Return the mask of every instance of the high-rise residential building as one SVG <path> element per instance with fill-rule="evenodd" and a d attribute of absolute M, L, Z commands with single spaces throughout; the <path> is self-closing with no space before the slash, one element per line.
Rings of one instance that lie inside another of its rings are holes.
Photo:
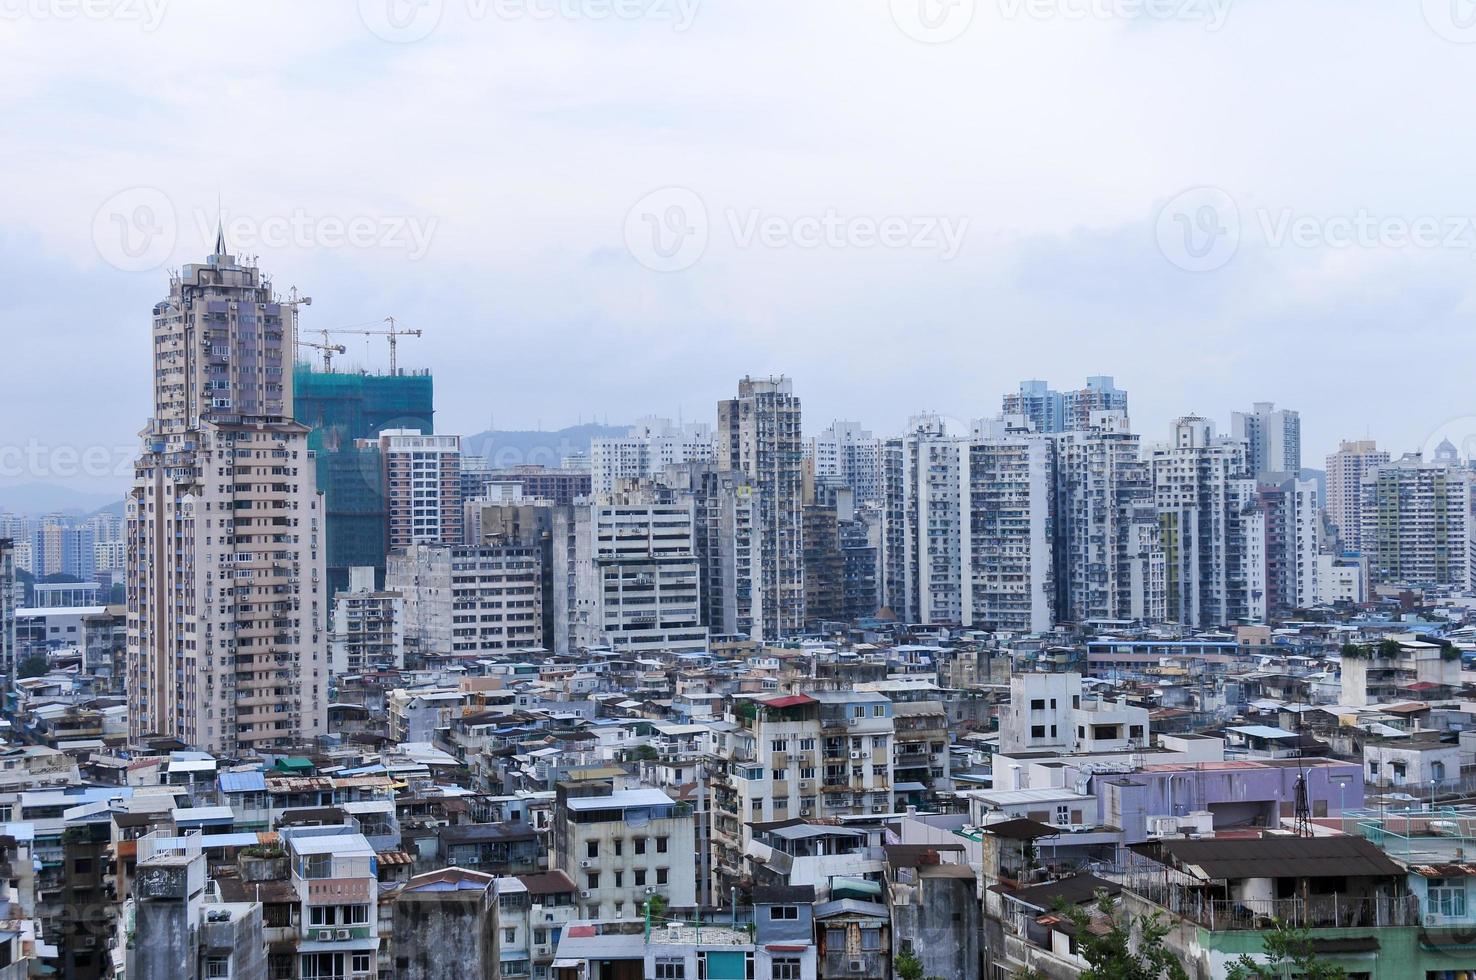
<path fill-rule="evenodd" d="M 402 669 L 404 665 L 404 600 L 398 593 L 377 589 L 375 569 L 370 565 L 351 569 L 349 588 L 335 595 L 333 625 L 330 641 L 330 673 L 335 679 L 373 669 Z"/>
<path fill-rule="evenodd" d="M 1265 595 L 1266 615 L 1273 619 L 1282 619 L 1319 601 L 1320 591 L 1318 585 L 1321 520 L 1316 481 L 1299 479 L 1295 474 L 1261 474 L 1256 495 L 1256 504 L 1261 512 L 1264 526 Z"/>
<path fill-rule="evenodd" d="M 542 574 L 539 548 L 533 545 L 516 543 L 478 547 L 418 544 L 387 558 L 386 589 L 404 597 L 406 658 L 465 656 L 543 646 Z"/>
<path fill-rule="evenodd" d="M 1092 411 L 1127 411 L 1127 393 L 1115 387 L 1112 376 L 1094 376 L 1088 378 L 1084 388 L 1062 392 L 1050 389 L 1044 380 L 1021 381 L 1018 392 L 1004 395 L 1002 413 L 1006 416 L 1023 416 L 1033 431 L 1040 433 L 1060 432 L 1089 426 Z"/>
<path fill-rule="evenodd" d="M 555 621 L 567 626 L 553 641 L 558 653 L 606 645 L 625 655 L 656 651 L 699 652 L 707 648 L 708 629 L 702 623 L 699 562 L 695 547 L 695 503 L 669 489 L 625 481 L 614 490 L 555 513 L 554 540 L 572 539 L 573 605 L 556 610 Z M 555 602 L 565 606 L 569 591 L 555 589 Z"/>
<path fill-rule="evenodd" d="M 961 624 L 966 621 L 965 598 L 971 567 L 968 502 L 968 441 L 964 433 L 948 433 L 945 422 L 935 414 L 911 418 L 907 434 L 888 443 L 885 483 L 887 524 L 883 560 L 887 607 L 904 622 L 919 624 Z"/>
<path fill-rule="evenodd" d="M 995 630 L 1029 633 L 1049 630 L 1055 623 L 1054 539 L 1057 518 L 1054 495 L 1055 444 L 1050 438 L 1025 431 L 1008 419 L 977 422 L 967 448 L 967 471 L 961 481 L 967 488 L 964 526 L 969 537 L 965 624 Z"/>
<path fill-rule="evenodd" d="M 1166 619 L 1191 626 L 1222 626 L 1264 616 L 1263 555 L 1264 532 L 1258 511 L 1251 505 L 1257 483 L 1248 471 L 1244 441 L 1216 436 L 1211 420 L 1190 415 L 1176 421 L 1172 443 L 1154 448 L 1151 458 L 1156 504 L 1165 559 Z"/>
<path fill-rule="evenodd" d="M 1025 430 L 1020 418 L 977 423 L 972 434 L 952 434 L 936 415 L 913 418 L 909 433 L 888 450 L 886 515 L 892 526 L 882 534 L 887 606 L 906 622 L 979 627 L 1024 632 L 1048 629 L 1054 620 L 1053 534 L 1054 530 L 1053 484 L 1054 448 L 1050 438 Z"/>
<path fill-rule="evenodd" d="M 882 492 L 881 462 L 883 442 L 861 427 L 858 422 L 838 420 L 811 441 L 808 448 L 816 480 L 828 480 L 852 490 L 857 505 L 880 502 Z"/>
<path fill-rule="evenodd" d="M 491 492 L 495 487 L 499 493 L 504 489 L 524 499 L 543 499 L 562 506 L 571 505 L 575 499 L 590 494 L 592 489 L 592 476 L 589 470 L 551 468 L 537 464 L 520 465 L 508 468 L 498 468 L 487 466 L 483 458 L 463 456 L 463 498 L 469 500 L 498 495 Z"/>
<path fill-rule="evenodd" d="M 538 553 L 541 572 L 540 602 L 542 611 L 542 635 L 549 646 L 555 642 L 555 577 L 562 564 L 554 562 L 553 539 L 555 513 L 562 509 L 546 501 L 517 497 L 495 502 L 463 502 L 468 516 L 466 544 L 489 547 L 520 547 L 532 549 Z"/>
<path fill-rule="evenodd" d="M 415 430 L 386 429 L 378 436 L 378 450 L 384 472 L 383 485 L 388 524 L 388 547 L 393 553 L 421 543 L 457 545 L 464 544 L 460 438 L 452 435 L 427 435 Z"/>
<path fill-rule="evenodd" d="M 1055 496 L 1055 535 L 1057 614 L 1062 621 L 1078 623 L 1096 619 L 1161 620 L 1164 616 L 1164 557 L 1160 542 L 1151 471 L 1141 457 L 1139 436 L 1131 433 L 1126 413 L 1116 410 L 1093 413 L 1088 425 L 1056 435 Z"/>
<path fill-rule="evenodd" d="M 1232 437 L 1244 441 L 1247 446 L 1247 465 L 1252 475 L 1258 476 L 1264 473 L 1284 473 L 1296 476 L 1301 472 L 1300 421 L 1299 412 L 1292 410 L 1277 410 L 1272 402 L 1256 402 L 1251 412 L 1232 412 Z"/>
<path fill-rule="evenodd" d="M 661 476 L 662 482 L 693 502 L 694 538 L 700 573 L 699 592 L 703 609 L 702 622 L 713 636 L 752 637 L 761 614 L 757 585 L 760 575 L 757 523 L 758 506 L 754 483 L 747 475 L 712 464 L 693 463 L 671 467 Z"/>
<path fill-rule="evenodd" d="M 235 755 L 311 739 L 326 730 L 327 680 L 324 509 L 307 440 L 309 428 L 292 418 L 292 358 L 296 337 L 295 306 L 276 299 L 270 281 L 258 268 L 229 254 L 220 235 L 212 256 L 171 276 L 170 294 L 153 309 L 154 404 L 128 501 L 129 735 L 171 737 L 208 751 Z"/>
<path fill-rule="evenodd" d="M 1434 586 L 1467 586 L 1471 583 L 1472 497 L 1473 472 L 1448 460 L 1427 461 L 1416 453 L 1365 471 L 1362 481 L 1361 554 L 1367 559 L 1370 582 Z"/>
<path fill-rule="evenodd" d="M 387 429 L 410 429 L 433 434 L 433 379 L 429 372 L 400 369 L 392 374 L 316 370 L 303 362 L 294 368 L 293 404 L 295 417 L 312 428 L 308 443 L 316 456 L 317 482 L 325 497 L 327 572 L 330 596 L 347 587 L 350 567 L 372 566 L 382 582 L 388 546 L 388 517 L 383 488 L 383 468 L 377 453 L 379 433 Z"/>
<path fill-rule="evenodd" d="M 593 492 L 606 493 L 615 490 L 620 481 L 656 477 L 668 466 L 691 462 L 707 462 L 713 458 L 713 428 L 705 423 L 673 423 L 670 419 L 647 417 L 637 421 L 623 437 L 594 439 L 591 443 L 590 468 Z"/>
<path fill-rule="evenodd" d="M 1326 509 L 1329 521 L 1336 530 L 1343 551 L 1361 552 L 1363 483 L 1365 473 L 1390 461 L 1389 453 L 1378 450 L 1373 440 L 1340 441 L 1338 451 L 1326 457 Z"/>
<path fill-rule="evenodd" d="M 15 615 L 17 604 L 16 588 L 17 582 L 16 573 L 17 569 L 14 540 L 9 538 L 0 538 L 0 674 L 13 683 L 15 679 L 16 622 Z"/>
<path fill-rule="evenodd" d="M 738 398 L 720 401 L 716 461 L 723 468 L 745 474 L 751 479 L 756 499 L 755 531 L 759 573 L 755 585 L 757 610 L 752 635 L 756 640 L 772 640 L 801 631 L 805 625 L 802 526 L 803 457 L 800 431 L 801 419 L 800 400 L 793 394 L 791 381 L 784 377 L 761 379 L 746 377 L 739 384 Z"/>

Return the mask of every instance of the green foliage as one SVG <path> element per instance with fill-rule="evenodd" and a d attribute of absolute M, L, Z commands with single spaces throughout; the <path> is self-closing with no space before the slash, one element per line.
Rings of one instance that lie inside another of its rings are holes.
<path fill-rule="evenodd" d="M 924 980 L 924 967 L 920 959 L 909 949 L 905 949 L 896 956 L 893 964 L 895 976 L 901 980 Z"/>
<path fill-rule="evenodd" d="M 40 676 L 45 674 L 49 668 L 48 659 L 43 655 L 32 655 L 21 661 L 17 668 L 18 678 L 27 678 Z"/>
<path fill-rule="evenodd" d="M 664 918 L 668 909 L 668 903 L 664 896 L 655 893 L 646 901 L 646 912 L 653 927 L 660 923 Z"/>
<path fill-rule="evenodd" d="M 1278 920 L 1273 931 L 1267 932 L 1263 938 L 1263 948 L 1267 962 L 1262 965 L 1243 953 L 1227 972 L 1227 980 L 1281 980 L 1289 976 L 1304 980 L 1346 980 L 1346 971 L 1341 967 L 1318 959 L 1308 930 L 1289 927 L 1285 922 Z"/>
<path fill-rule="evenodd" d="M 1391 639 L 1385 639 L 1378 644 L 1377 651 L 1378 656 L 1382 658 L 1394 658 L 1399 656 L 1402 650 L 1402 646 L 1398 641 Z"/>
<path fill-rule="evenodd" d="M 1344 643 L 1340 649 L 1341 656 L 1345 659 L 1363 659 L 1368 657 L 1369 653 L 1368 647 L 1362 645 L 1351 643 Z"/>
<path fill-rule="evenodd" d="M 659 758 L 659 754 L 654 747 L 647 745 L 640 745 L 632 752 L 632 758 L 636 761 L 654 761 Z"/>
<path fill-rule="evenodd" d="M 1163 944 L 1170 928 L 1156 916 L 1120 916 L 1109 894 L 1098 892 L 1096 910 L 1111 923 L 1105 935 L 1090 931 L 1091 917 L 1081 906 L 1067 909 L 1065 914 L 1077 928 L 1077 950 L 1090 966 L 1080 974 L 1081 980 L 1188 980 L 1188 974 L 1175 953 Z"/>

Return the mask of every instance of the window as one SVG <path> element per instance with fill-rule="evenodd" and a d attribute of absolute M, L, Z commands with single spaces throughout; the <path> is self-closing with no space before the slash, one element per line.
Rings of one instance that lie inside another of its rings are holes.
<path fill-rule="evenodd" d="M 73 873 L 79 875 L 90 874 L 92 870 L 92 860 L 89 858 L 78 858 L 73 861 Z"/>
<path fill-rule="evenodd" d="M 644 869 L 635 869 L 633 873 L 635 886 L 642 887 L 646 885 L 647 871 Z"/>
<path fill-rule="evenodd" d="M 356 973 L 368 973 L 371 969 L 371 954 L 365 953 L 354 953 L 352 959 L 352 970 Z"/>
<path fill-rule="evenodd" d="M 845 951 L 846 943 L 846 932 L 845 928 L 831 927 L 826 929 L 826 949 L 827 953 L 839 953 Z"/>
<path fill-rule="evenodd" d="M 1045 709 L 1046 705 L 1045 699 L 1032 699 L 1030 706 L 1032 711 L 1040 711 Z"/>
<path fill-rule="evenodd" d="M 807 752 L 814 751 L 816 739 L 812 738 L 803 738 L 799 740 L 798 747 L 801 752 Z"/>
<path fill-rule="evenodd" d="M 587 880 L 587 889 L 594 890 L 600 887 L 600 873 L 595 871 L 586 872 Z"/>
<path fill-rule="evenodd" d="M 863 928 L 861 931 L 861 949 L 869 951 L 881 949 L 881 929 L 873 929 Z"/>
<path fill-rule="evenodd" d="M 220 978 L 226 978 L 230 977 L 229 966 L 229 958 L 221 956 L 211 956 L 206 959 L 204 976 L 213 980 Z"/>
<path fill-rule="evenodd" d="M 613 841 L 613 845 L 614 855 L 618 857 L 623 855 L 623 844 L 624 842 L 622 838 L 615 838 Z"/>
<path fill-rule="evenodd" d="M 1052 710 L 1055 710 L 1057 707 L 1057 699 L 1051 698 L 1049 703 Z"/>
<path fill-rule="evenodd" d="M 771 960 L 771 980 L 801 980 L 801 960 L 793 957 L 776 957 Z"/>
<path fill-rule="evenodd" d="M 1044 725 L 1033 725 L 1031 728 L 1031 737 L 1037 739 L 1044 738 L 1046 729 Z"/>
<path fill-rule="evenodd" d="M 685 980 L 685 964 L 684 960 L 662 959 L 657 959 L 654 964 L 654 980 Z"/>
<path fill-rule="evenodd" d="M 669 869 L 665 868 L 658 868 L 656 871 L 656 879 L 658 885 L 664 885 L 668 883 L 668 873 Z"/>
<path fill-rule="evenodd" d="M 516 928 L 504 928 L 503 933 L 503 940 L 504 944 L 511 945 L 515 944 L 516 940 Z"/>
<path fill-rule="evenodd" d="M 769 910 L 769 918 L 772 920 L 798 920 L 798 910 L 797 906 L 772 906 Z"/>
<path fill-rule="evenodd" d="M 878 704 L 873 706 L 872 711 L 872 716 L 880 718 L 885 716 L 885 705 Z"/>
<path fill-rule="evenodd" d="M 534 930 L 534 940 L 535 945 L 542 945 L 547 943 L 547 930 L 544 928 L 538 928 Z"/>
<path fill-rule="evenodd" d="M 634 850 L 635 855 L 642 855 L 646 853 L 646 847 L 647 839 L 643 837 L 633 838 Z"/>
<path fill-rule="evenodd" d="M 1129 735 L 1130 739 L 1140 741 L 1143 739 L 1144 735 L 1143 726 L 1139 725 L 1131 725 L 1129 728 Z"/>
<path fill-rule="evenodd" d="M 801 767 L 800 772 L 800 779 L 805 780 L 813 780 L 816 776 L 816 769 L 813 767 Z"/>
<path fill-rule="evenodd" d="M 776 768 L 771 771 L 771 780 L 778 781 L 787 779 L 787 768 Z"/>
<path fill-rule="evenodd" d="M 306 879 L 318 879 L 331 877 L 332 867 L 332 854 L 315 854 L 305 856 L 302 861 L 301 876 Z"/>
<path fill-rule="evenodd" d="M 884 735 L 877 735 L 872 737 L 872 746 L 875 748 L 885 749 L 887 742 L 887 737 Z"/>
<path fill-rule="evenodd" d="M 599 843 L 595 840 L 587 841 L 586 849 L 587 857 L 591 859 L 599 858 Z"/>
<path fill-rule="evenodd" d="M 1428 880 L 1428 892 L 1427 905 L 1430 912 L 1445 918 L 1463 918 L 1466 913 L 1466 895 L 1464 879 L 1449 879 L 1433 878 Z"/>
<path fill-rule="evenodd" d="M 667 853 L 669 838 L 664 836 L 656 838 L 657 846 L 657 853 Z"/>
<path fill-rule="evenodd" d="M 614 870 L 614 887 L 619 888 L 623 887 L 623 870 Z"/>
<path fill-rule="evenodd" d="M 784 738 L 771 739 L 771 750 L 774 752 L 784 752 L 788 751 L 788 740 Z"/>

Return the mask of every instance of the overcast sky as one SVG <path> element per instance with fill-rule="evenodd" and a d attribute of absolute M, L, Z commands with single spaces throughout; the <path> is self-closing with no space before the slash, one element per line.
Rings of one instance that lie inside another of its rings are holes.
<path fill-rule="evenodd" d="M 1476 5 L 1458 0 L 812 0 L 240 0 L 0 0 L 0 317 L 8 369 L 0 389 L 0 483 L 39 480 L 121 490 L 123 470 L 80 477 L 66 452 L 95 448 L 125 459 L 149 412 L 149 310 L 167 294 L 167 269 L 207 253 L 220 199 L 236 252 L 255 254 L 278 286 L 311 294 L 304 330 L 397 318 L 426 336 L 401 343 L 401 363 L 435 371 L 439 430 L 465 433 L 657 414 L 709 419 L 743 373 L 792 375 L 810 432 L 845 417 L 888 435 L 921 409 L 963 418 L 995 413 L 1002 391 L 1031 376 L 1068 388 L 1090 374 L 1115 374 L 1144 440 L 1165 438 L 1172 417 L 1196 410 L 1228 428 L 1230 411 L 1261 399 L 1302 411 L 1305 464 L 1318 467 L 1339 438 L 1372 436 L 1394 452 L 1417 449 L 1435 434 L 1476 434 L 1470 361 L 1476 241 L 1470 98 L 1476 75 Z M 384 343 L 346 337 L 352 361 L 383 366 Z"/>

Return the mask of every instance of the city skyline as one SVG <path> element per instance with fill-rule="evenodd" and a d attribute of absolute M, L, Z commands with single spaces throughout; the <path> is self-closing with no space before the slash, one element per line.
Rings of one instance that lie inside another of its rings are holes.
<path fill-rule="evenodd" d="M 131 446 L 148 403 L 139 345 L 162 270 L 203 257 L 221 217 L 232 246 L 315 297 L 304 331 L 397 317 L 426 336 L 400 345 L 405 362 L 437 371 L 444 432 L 563 426 L 595 415 L 622 422 L 653 414 L 710 419 L 734 372 L 795 377 L 814 419 L 854 418 L 876 432 L 900 432 L 912 413 L 987 414 L 1019 378 L 1073 379 L 1104 372 L 1135 393 L 1134 426 L 1149 440 L 1167 437 L 1174 418 L 1197 412 L 1228 428 L 1229 413 L 1264 399 L 1300 410 L 1308 461 L 1368 435 L 1395 454 L 1416 449 L 1450 421 L 1476 432 L 1455 357 L 1422 356 L 1419 385 L 1374 385 L 1363 380 L 1389 329 L 1431 355 L 1458 348 L 1472 304 L 1468 248 L 1408 245 L 1360 232 L 1370 221 L 1408 230 L 1427 217 L 1442 231 L 1476 211 L 1476 196 L 1454 169 L 1466 137 L 1439 123 L 1443 92 L 1458 91 L 1470 49 L 1418 7 L 1311 3 L 1289 12 L 1235 3 L 1216 21 L 1042 17 L 1034 5 L 982 4 L 959 36 L 933 45 L 911 36 L 887 5 L 698 5 L 689 21 L 673 2 L 666 20 L 496 19 L 450 5 L 422 41 L 385 40 L 351 8 L 291 12 L 299 28 L 282 37 L 274 4 L 228 13 L 170 4 L 156 24 L 16 16 L 0 27 L 17 158 L 52 162 L 6 193 L 0 235 L 0 316 L 35 328 L 17 332 L 15 357 L 30 365 L 67 365 L 71 399 L 50 400 L 52 370 L 23 371 L 0 396 L 0 411 L 35 421 L 3 442 L 40 445 L 42 465 L 0 468 L 0 484 L 56 481 L 67 451 Z M 663 273 L 641 249 L 648 222 L 692 198 L 649 196 L 666 188 L 689 190 L 703 207 L 706 247 L 695 264 Z M 1177 255 L 1172 235 L 1230 200 L 1239 224 L 1234 254 Z M 864 227 L 893 217 L 940 220 L 903 228 L 920 248 L 859 245 Z M 734 92 L 733 41 L 761 39 L 767 67 Z M 486 367 L 466 354 L 495 337 L 501 360 L 529 366 L 487 392 Z M 1380 49 L 1393 70 L 1375 84 L 1335 52 Z M 557 84 L 529 98 L 519 79 L 547 60 L 570 67 Z M 199 113 L 192 79 L 219 78 L 229 112 Z M 168 155 L 136 149 L 138 126 L 177 135 Z M 269 140 L 243 147 L 237 132 L 289 129 L 290 153 Z M 1297 107 L 1330 84 L 1343 93 L 1310 120 Z M 169 214 L 169 250 L 136 237 Z M 220 51 L 194 42 L 224 30 L 237 41 Z M 832 212 L 850 245 L 835 245 L 824 227 Z M 1087 158 L 1079 139 L 1108 131 L 1136 138 L 1095 140 Z M 592 158 L 604 167 L 601 181 L 580 180 Z M 49 96 L 47 120 L 25 104 Z M 1111 65 L 1111 92 L 1094 83 Z M 80 344 L 98 356 L 70 361 Z"/>

